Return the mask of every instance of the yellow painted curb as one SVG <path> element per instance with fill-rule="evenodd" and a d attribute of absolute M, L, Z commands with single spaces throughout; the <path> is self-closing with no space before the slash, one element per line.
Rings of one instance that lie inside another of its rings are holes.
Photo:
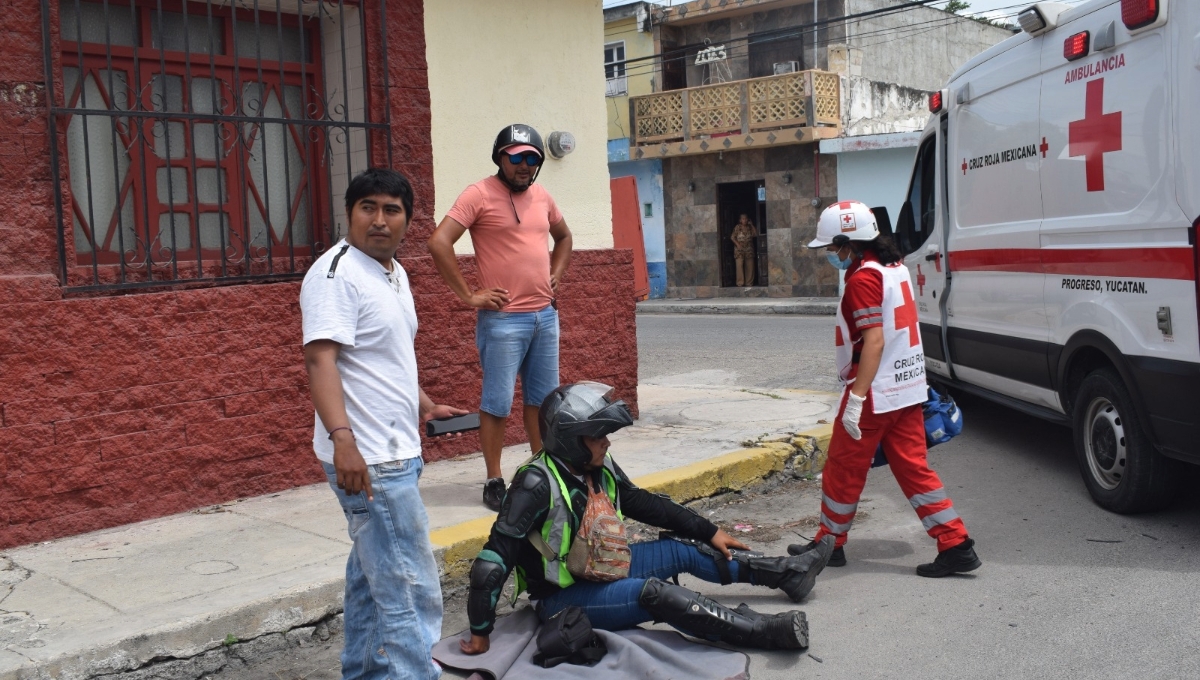
<path fill-rule="evenodd" d="M 832 425 L 823 425 L 794 435 L 790 442 L 768 442 L 756 447 L 742 449 L 691 464 L 645 475 L 633 480 L 636 485 L 654 493 L 664 493 L 680 504 L 722 492 L 742 489 L 774 473 L 781 472 L 790 457 L 800 454 L 795 466 L 813 475 L 821 470 L 832 433 Z M 473 560 L 486 542 L 495 518 L 490 515 L 430 532 L 430 539 L 436 551 L 440 551 L 445 569 L 444 579 L 453 580 L 465 577 Z"/>
<path fill-rule="evenodd" d="M 721 491 L 742 489 L 772 473 L 782 471 L 787 460 L 794 452 L 794 447 L 784 443 L 769 443 L 758 447 L 741 449 L 709 459 L 679 467 L 648 474 L 633 480 L 638 486 L 656 493 L 664 493 L 680 503 L 711 496 Z"/>

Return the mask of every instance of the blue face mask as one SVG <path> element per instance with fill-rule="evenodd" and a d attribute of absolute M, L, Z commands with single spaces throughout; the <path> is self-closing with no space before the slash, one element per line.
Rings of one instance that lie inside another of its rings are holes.
<path fill-rule="evenodd" d="M 828 262 L 835 268 L 839 270 L 846 270 L 850 267 L 851 263 L 850 259 L 843 260 L 839 258 L 837 252 L 827 252 L 826 255 Z"/>

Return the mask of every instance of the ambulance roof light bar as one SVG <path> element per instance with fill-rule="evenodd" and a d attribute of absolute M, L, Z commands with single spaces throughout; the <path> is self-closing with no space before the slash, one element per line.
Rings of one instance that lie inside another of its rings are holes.
<path fill-rule="evenodd" d="M 1059 15 L 1072 7 L 1060 2 L 1039 2 L 1018 13 L 1018 22 L 1023 30 L 1033 36 L 1041 35 L 1055 28 Z"/>

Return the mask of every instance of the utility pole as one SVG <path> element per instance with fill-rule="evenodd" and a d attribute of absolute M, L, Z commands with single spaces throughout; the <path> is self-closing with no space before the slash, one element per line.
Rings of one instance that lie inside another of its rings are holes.
<path fill-rule="evenodd" d="M 818 16 L 818 4 L 819 0 L 813 0 L 813 35 L 812 39 L 813 51 L 813 56 L 812 69 L 819 69 L 818 56 L 818 31 L 817 22 L 819 21 Z"/>

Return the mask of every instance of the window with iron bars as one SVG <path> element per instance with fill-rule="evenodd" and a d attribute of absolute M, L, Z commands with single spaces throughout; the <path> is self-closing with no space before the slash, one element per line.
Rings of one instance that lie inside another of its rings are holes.
<path fill-rule="evenodd" d="M 345 229 L 342 195 L 351 176 L 367 167 L 372 134 L 387 136 L 387 105 L 377 121 L 370 119 L 365 82 L 366 21 L 356 4 L 315 0 L 62 0 L 58 4 L 58 55 L 62 70 L 50 116 L 60 135 L 55 141 L 54 173 L 69 178 L 59 199 L 60 262 L 65 286 L 76 289 L 132 288 L 209 281 L 252 280 L 295 277 Z M 53 43 L 47 39 L 47 70 L 51 70 Z M 46 13 L 44 32 L 54 30 Z"/>

